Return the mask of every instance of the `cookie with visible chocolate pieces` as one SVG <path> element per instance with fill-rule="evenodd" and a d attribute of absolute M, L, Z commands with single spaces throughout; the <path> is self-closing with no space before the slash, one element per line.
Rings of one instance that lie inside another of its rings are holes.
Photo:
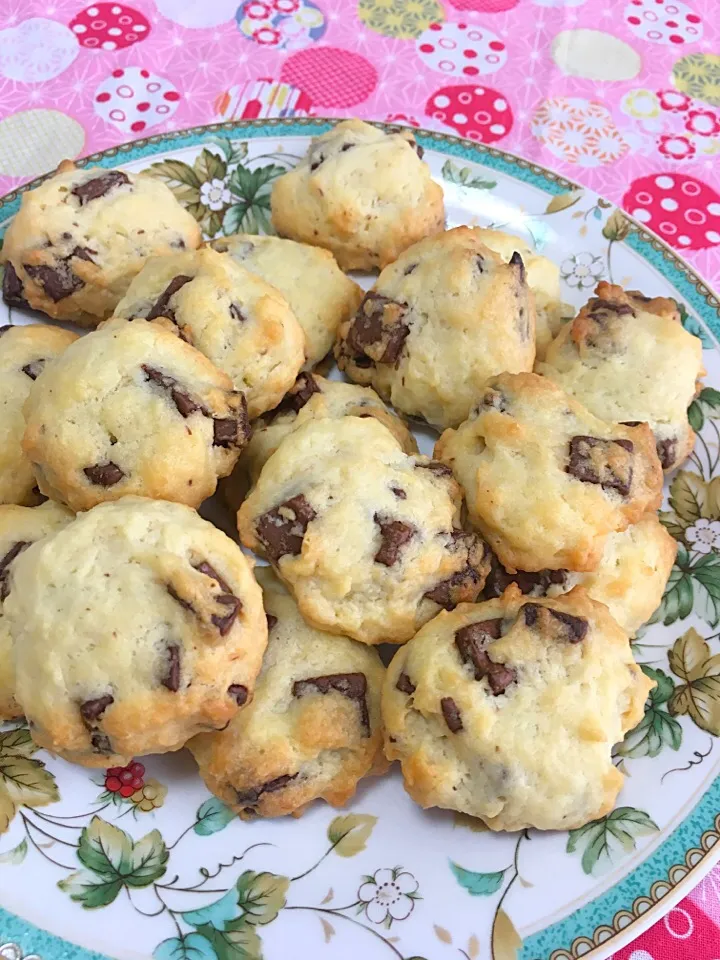
<path fill-rule="evenodd" d="M 661 504 L 663 477 L 652 433 L 646 423 L 632 427 L 600 421 L 552 382 L 536 374 L 503 374 L 491 380 L 470 418 L 456 430 L 445 431 L 436 444 L 434 456 L 450 466 L 466 494 L 469 515 L 507 569 L 533 572 L 561 569 L 592 572 L 600 563 L 608 534 L 621 531 Z"/>
<path fill-rule="evenodd" d="M 400 129 L 387 132 L 356 119 L 341 121 L 329 131 L 313 139 L 308 152 L 299 165 L 274 181 L 271 196 L 273 226 L 281 236 L 331 250 L 343 270 L 383 268 L 415 241 L 444 229 L 443 187 L 433 181 L 429 168 L 422 160 L 422 150 L 410 129 Z"/>
<path fill-rule="evenodd" d="M 23 448 L 34 470 L 42 493 L 78 511 L 132 494 L 180 502 L 196 507 L 215 491 L 218 477 L 229 474 L 250 432 L 243 393 L 233 390 L 232 382 L 203 355 L 163 327 L 140 319 L 131 321 L 116 320 L 76 341 L 36 381 L 25 405 L 26 427 Z"/>
<path fill-rule="evenodd" d="M 382 750 L 380 699 L 385 670 L 376 651 L 347 638 L 324 633 L 306 624 L 295 603 L 269 568 L 261 568 L 255 573 L 261 585 L 269 629 L 268 645 L 252 702 L 233 719 L 224 731 L 196 736 L 188 745 L 199 766 L 201 775 L 208 788 L 243 819 L 298 814 L 311 802 L 320 797 L 336 807 L 344 804 L 353 796 L 359 780 L 368 774 L 382 772 L 386 766 Z"/>
<path fill-rule="evenodd" d="M 199 731 L 222 728 L 251 698 L 267 640 L 267 627 L 260 589 L 253 576 L 251 563 L 232 540 L 185 505 L 128 497 L 81 514 L 67 526 L 23 551 L 13 563 L 4 610 L 15 645 L 16 694 L 37 743 L 73 762 L 94 768 L 125 764 L 132 756 L 178 750 Z"/>
<path fill-rule="evenodd" d="M 25 426 L 23 407 L 33 385 L 47 365 L 77 339 L 77 335 L 69 331 L 45 325 L 0 326 L 0 504 L 16 504 L 30 506 L 40 503 L 42 499 L 30 461 L 23 451 L 22 442 Z"/>
<path fill-rule="evenodd" d="M 610 812 L 625 778 L 612 762 L 611 749 L 641 720 L 647 694 L 654 685 L 635 664 L 628 639 L 603 605 L 590 599 L 580 587 L 560 598 L 528 600 L 514 584 L 499 598 L 478 604 L 465 604 L 428 622 L 408 644 L 398 650 L 388 669 L 382 696 L 387 759 L 400 761 L 407 792 L 423 807 L 439 806 L 480 818 L 493 830 L 573 829 Z"/>
<path fill-rule="evenodd" d="M 417 444 L 412 434 L 401 418 L 389 410 L 373 390 L 336 380 L 329 380 L 316 374 L 301 373 L 296 382 L 277 408 L 255 421 L 252 436 L 231 476 L 220 483 L 223 493 L 230 506 L 237 511 L 249 488 L 256 482 L 265 463 L 286 437 L 307 422 L 320 419 L 338 419 L 345 416 L 376 419 L 390 431 L 408 455 L 417 453 Z"/>
<path fill-rule="evenodd" d="M 602 282 L 597 285 L 596 294 L 562 330 L 548 348 L 544 362 L 537 365 L 538 372 L 551 379 L 599 418 L 612 422 L 647 422 L 654 433 L 658 454 L 664 470 L 674 469 L 684 461 L 693 448 L 695 436 L 688 419 L 687 409 L 699 388 L 699 378 L 705 374 L 701 340 L 684 329 L 676 302 L 668 298 L 648 298 L 636 291 L 625 291 L 622 287 Z"/>
<path fill-rule="evenodd" d="M 372 386 L 404 414 L 422 418 L 438 428 L 456 426 L 466 419 L 489 378 L 504 371 L 516 372 L 531 371 L 535 357 L 535 309 L 521 255 L 513 254 L 508 263 L 482 242 L 481 231 L 466 227 L 459 227 L 415 244 L 382 272 L 372 290 L 367 293 L 356 315 L 341 325 L 335 351 L 338 364 L 354 382 Z"/>
<path fill-rule="evenodd" d="M 91 328 L 110 315 L 147 258 L 198 247 L 202 239 L 199 225 L 162 181 L 148 175 L 94 167 L 79 168 L 69 161 L 62 161 L 56 173 L 33 190 L 23 193 L 21 206 L 6 231 L 1 257 L 5 265 L 2 294 L 9 305 L 31 306 L 55 319 L 68 320 Z"/>
<path fill-rule="evenodd" d="M 331 252 L 319 247 L 271 236 L 241 234 L 213 240 L 210 244 L 215 250 L 228 253 L 243 267 L 277 289 L 287 301 L 305 335 L 305 362 L 302 369 L 310 370 L 331 351 L 339 325 L 355 312 L 363 296 L 363 290 L 341 271 Z"/>
<path fill-rule="evenodd" d="M 22 712 L 15 698 L 15 676 L 12 639 L 7 621 L 4 615 L 4 604 L 10 592 L 10 583 L 13 566 L 18 557 L 32 544 L 68 524 L 73 518 L 73 514 L 61 505 L 46 501 L 42 506 L 30 507 L 11 505 L 0 505 L 0 722 L 10 720 L 20 716 Z"/>
<path fill-rule="evenodd" d="M 372 644 L 406 641 L 439 610 L 479 596 L 489 567 L 487 544 L 461 527 L 462 495 L 448 468 L 420 456 L 408 456 L 393 435 L 376 420 L 351 416 L 336 420 L 325 419 L 308 422 L 286 437 L 264 466 L 257 483 L 237 513 L 241 541 L 251 549 L 264 552 L 292 592 L 303 616 L 315 627 Z"/>

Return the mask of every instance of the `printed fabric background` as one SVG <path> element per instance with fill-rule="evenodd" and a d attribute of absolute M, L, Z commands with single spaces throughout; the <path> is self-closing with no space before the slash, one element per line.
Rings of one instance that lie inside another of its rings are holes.
<path fill-rule="evenodd" d="M 230 119 L 303 116 L 357 116 L 449 131 L 521 155 L 597 191 L 661 236 L 716 287 L 720 285 L 720 23 L 717 0 L 389 0 L 134 0 L 129 4 L 75 0 L 0 0 L 0 195 L 51 168 L 64 158 L 80 156 L 151 134 Z M 616 956 L 616 960 L 720 960 L 720 867 L 663 920 Z M 219 180 L 211 185 L 221 199 L 226 185 Z"/>

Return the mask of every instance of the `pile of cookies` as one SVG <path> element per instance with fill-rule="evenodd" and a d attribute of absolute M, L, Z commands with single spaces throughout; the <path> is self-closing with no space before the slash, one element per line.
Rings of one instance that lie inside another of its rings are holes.
<path fill-rule="evenodd" d="M 0 720 L 24 715 L 37 744 L 89 768 L 120 766 L 136 755 L 190 749 L 209 788 L 243 818 L 297 813 L 316 797 L 342 805 L 363 778 L 399 759 L 407 791 L 418 803 L 480 816 L 491 829 L 574 828 L 611 810 L 622 782 L 611 749 L 640 720 L 651 682 L 634 662 L 629 641 L 660 602 L 676 546 L 658 519 L 664 472 L 680 465 L 694 444 L 686 412 L 703 372 L 700 341 L 683 329 L 675 302 L 604 283 L 572 320 L 560 301 L 559 269 L 516 237 L 482 228 L 444 229 L 443 196 L 412 133 L 347 121 L 314 140 L 301 164 L 274 183 L 271 215 L 280 237 L 234 236 L 202 244 L 196 223 L 161 182 L 145 175 L 65 165 L 26 195 L 4 241 L 5 301 L 93 329 L 85 336 L 45 323 L 0 329 Z M 246 551 L 197 512 L 221 479 Z M 440 430 L 433 459 L 420 455 L 403 415 Z M 349 382 L 323 377 L 316 368 L 332 349 Z M 366 294 L 343 270 L 377 268 L 381 273 Z M 398 644 L 387 671 L 374 646 Z M 256 568 L 250 550 L 269 563 Z"/>

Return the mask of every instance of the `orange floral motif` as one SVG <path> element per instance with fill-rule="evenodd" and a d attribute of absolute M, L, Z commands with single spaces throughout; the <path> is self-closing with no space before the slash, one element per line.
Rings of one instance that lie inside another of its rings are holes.
<path fill-rule="evenodd" d="M 616 126 L 609 112 L 601 103 L 577 98 L 558 97 L 542 101 L 534 113 L 531 123 L 531 128 L 536 138 L 556 156 L 570 163 L 591 167 L 616 162 L 628 152 L 629 146 Z"/>

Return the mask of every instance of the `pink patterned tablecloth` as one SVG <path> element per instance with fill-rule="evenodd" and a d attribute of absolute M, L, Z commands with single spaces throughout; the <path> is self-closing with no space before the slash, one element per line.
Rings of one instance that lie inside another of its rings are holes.
<path fill-rule="evenodd" d="M 79 156 L 146 135 L 226 119 L 286 115 L 347 116 L 399 121 L 453 132 L 518 153 L 595 190 L 659 233 L 716 287 L 720 281 L 720 0 L 403 0 L 136 0 L 87 4 L 84 0 L 0 0 L 0 194 L 43 172 L 66 156 Z M 661 922 L 616 956 L 616 960 L 718 960 L 720 956 L 720 867 Z"/>

